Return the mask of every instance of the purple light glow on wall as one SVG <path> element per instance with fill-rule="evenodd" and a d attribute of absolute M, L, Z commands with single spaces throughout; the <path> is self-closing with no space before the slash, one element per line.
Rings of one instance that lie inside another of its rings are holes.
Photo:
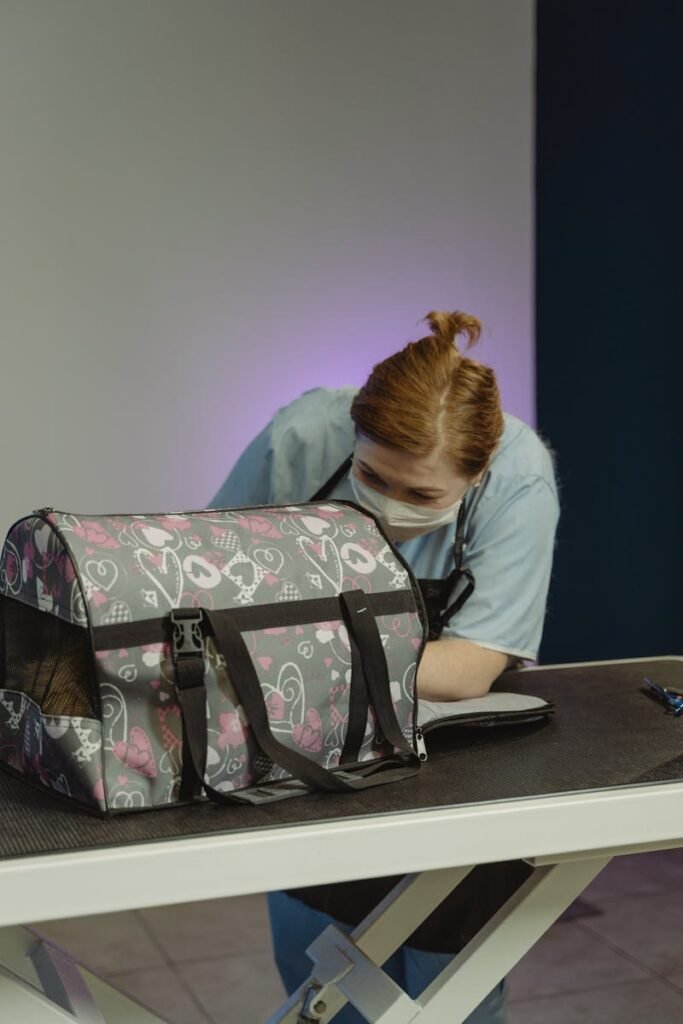
<path fill-rule="evenodd" d="M 41 504 L 79 511 L 184 509 L 207 504 L 243 448 L 279 407 L 310 387 L 363 383 L 374 363 L 424 333 L 418 322 L 430 309 L 460 308 L 480 317 L 487 331 L 473 355 L 496 368 L 506 409 L 532 420 L 532 0 L 399 0 L 314 4 L 310 0 L 197 2 L 199 17 L 181 0 L 144 4 L 53 3 L 37 0 L 3 12 L 3 31 L 13 46 L 0 67 L 5 114 L 3 241 L 12 255 L 0 284 L 5 336 L 2 417 L 7 448 L 1 520 L 6 524 Z"/>
<path fill-rule="evenodd" d="M 445 268 L 449 253 L 431 253 L 434 268 L 431 285 L 407 270 L 404 279 L 387 282 L 386 267 L 392 263 L 392 247 L 388 244 L 376 278 L 349 265 L 327 277 L 318 272 L 318 285 L 312 289 L 313 304 L 291 322 L 275 317 L 260 321 L 259 330 L 267 329 L 268 348 L 225 339 L 218 361 L 222 394 L 229 385 L 233 399 L 223 403 L 218 433 L 214 431 L 202 469 L 201 494 L 212 495 L 245 445 L 264 427 L 275 410 L 308 389 L 321 386 L 362 385 L 375 364 L 410 341 L 429 333 L 426 325 L 418 322 L 430 309 L 462 309 L 480 317 L 485 324 L 482 339 L 468 354 L 495 369 L 505 409 L 533 424 L 532 359 L 528 281 L 521 282 L 517 295 L 491 288 L 494 299 L 481 287 L 458 288 L 450 283 Z M 483 283 L 491 280 L 490 270 L 471 268 L 471 275 Z M 301 280 L 311 280 L 309 267 L 301 267 Z M 295 301 L 294 308 L 304 308 L 308 297 L 300 291 L 301 306 Z M 520 277 L 529 273 L 528 267 L 516 268 Z M 235 351 L 246 349 L 245 357 L 236 360 Z M 364 251 L 363 238 L 359 236 L 358 250 Z M 343 279 L 346 285 L 338 290 L 336 283 Z M 420 278 L 429 275 L 424 266 Z"/>

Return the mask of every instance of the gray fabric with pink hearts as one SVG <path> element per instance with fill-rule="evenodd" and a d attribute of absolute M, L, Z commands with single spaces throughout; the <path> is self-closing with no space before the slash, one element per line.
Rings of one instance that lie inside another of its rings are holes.
<path fill-rule="evenodd" d="M 0 558 L 0 595 L 83 628 L 163 619 L 175 608 L 235 609 L 330 597 L 355 588 L 376 594 L 414 590 L 410 573 L 370 516 L 343 502 L 157 515 L 81 516 L 57 512 L 22 519 L 9 533 Z M 169 644 L 155 638 L 145 645 L 96 652 L 92 683 L 101 711 L 101 721 L 87 719 L 87 742 L 83 739 L 86 720 L 50 715 L 15 691 L 8 677 L 0 690 L 0 759 L 49 786 L 103 810 L 127 810 L 177 802 L 182 768 L 182 726 Z M 349 637 L 340 617 L 242 632 L 265 698 L 271 730 L 278 740 L 330 769 L 339 764 L 348 724 L 351 660 Z M 282 770 L 263 763 L 223 659 L 210 638 L 205 640 L 205 670 L 209 723 L 206 783 L 226 793 L 285 776 Z M 423 643 L 423 625 L 416 605 L 410 611 L 376 617 L 388 668 L 393 703 L 402 733 L 413 743 L 416 659 Z M 359 759 L 368 760 L 392 753 L 370 709 Z M 27 729 L 32 738 L 28 756 L 18 753 L 26 744 Z"/>

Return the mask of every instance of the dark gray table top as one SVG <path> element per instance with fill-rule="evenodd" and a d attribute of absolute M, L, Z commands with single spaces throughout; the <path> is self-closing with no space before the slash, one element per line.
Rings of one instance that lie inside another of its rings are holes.
<path fill-rule="evenodd" d="M 554 701 L 557 709 L 549 722 L 488 728 L 466 727 L 443 728 L 428 737 L 429 760 L 416 778 L 355 794 L 314 794 L 261 807 L 205 804 L 128 814 L 106 819 L 97 818 L 11 776 L 0 772 L 0 859 L 188 837 L 439 808 L 648 783 L 664 783 L 683 779 L 683 716 L 675 719 L 642 693 L 643 675 L 683 693 L 683 661 L 674 659 L 607 663 L 505 673 L 494 689 L 538 695 Z"/>

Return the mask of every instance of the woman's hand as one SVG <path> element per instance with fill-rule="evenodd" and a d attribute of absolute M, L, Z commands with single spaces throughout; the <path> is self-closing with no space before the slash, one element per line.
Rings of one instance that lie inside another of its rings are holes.
<path fill-rule="evenodd" d="M 418 698 L 436 701 L 444 701 L 480 697 L 486 694 L 494 681 L 514 659 L 507 655 L 460 638 L 444 637 L 427 643 L 418 669 L 417 684 Z"/>

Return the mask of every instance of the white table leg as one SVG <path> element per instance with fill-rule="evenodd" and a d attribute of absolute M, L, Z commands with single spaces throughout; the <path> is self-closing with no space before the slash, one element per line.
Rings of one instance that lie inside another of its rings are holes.
<path fill-rule="evenodd" d="M 352 933 L 350 937 L 366 969 L 363 977 L 368 978 L 367 960 L 372 963 L 377 976 L 389 980 L 378 965 L 383 964 L 405 941 L 415 929 L 471 871 L 471 866 L 442 869 L 405 876 Z M 347 996 L 330 981 L 326 967 L 322 964 L 319 977 L 315 967 L 311 976 L 269 1020 L 267 1024 L 298 1024 L 302 1007 L 310 991 L 316 998 L 308 998 L 309 1012 L 315 1013 L 314 1006 L 324 1004 L 323 1016 L 310 1016 L 309 1019 L 329 1021 L 347 1003 Z M 345 945 L 346 955 L 352 955 L 352 948 L 347 945 L 347 937 L 336 933 Z M 308 953 L 314 949 L 324 957 L 324 952 L 315 941 Z M 335 957 L 333 941 L 330 945 L 331 957 Z"/>
<path fill-rule="evenodd" d="M 451 1024 L 461 1024 L 494 987 L 527 952 L 580 894 L 609 861 L 609 856 L 537 867 L 534 872 L 422 994 L 418 1002 L 421 1010 L 416 1019 L 422 1024 L 441 1024 L 445 1019 Z"/>
<path fill-rule="evenodd" d="M 25 1024 L 125 1024 L 165 1024 L 164 1020 L 79 964 L 65 951 L 42 939 L 29 929 L 17 925 L 0 929 L 0 1003 L 3 1021 Z"/>
<path fill-rule="evenodd" d="M 472 869 L 447 869 L 406 877 L 349 937 L 330 926 L 307 951 L 315 962 L 310 979 L 269 1019 L 268 1024 L 300 1024 L 304 1022 L 330 1022 L 347 1001 L 351 1001 L 370 1024 L 409 1024 L 412 1020 L 424 1024 L 460 1024 L 550 927 L 611 859 L 606 856 L 539 866 L 522 885 L 432 983 L 417 1001 L 410 1000 L 379 967 Z"/>
<path fill-rule="evenodd" d="M 322 990 L 314 992 L 313 998 L 309 1000 L 310 1012 L 304 1007 L 303 1017 L 309 1016 L 314 1020 L 318 1019 L 329 1020 L 332 1009 L 331 993 L 338 992 L 356 1008 L 364 1019 L 370 1021 L 380 1020 L 385 1024 L 410 1024 L 418 1010 L 416 1003 L 372 960 L 363 953 L 352 939 L 333 926 L 329 926 L 308 949 L 308 954 L 314 961 L 313 973 L 323 984 Z"/>

